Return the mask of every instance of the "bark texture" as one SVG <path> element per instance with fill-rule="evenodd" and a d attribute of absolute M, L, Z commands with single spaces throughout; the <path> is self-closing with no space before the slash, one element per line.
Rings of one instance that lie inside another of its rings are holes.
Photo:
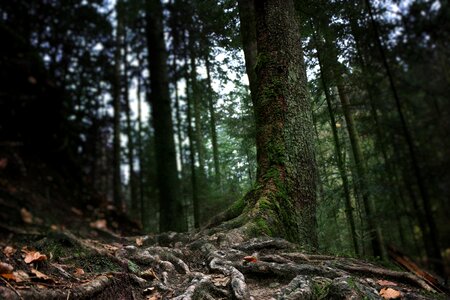
<path fill-rule="evenodd" d="M 244 198 L 244 216 L 249 217 L 247 231 L 282 237 L 299 244 L 308 249 L 314 249 L 317 245 L 315 212 L 316 200 L 316 169 L 313 150 L 313 122 L 306 87 L 306 77 L 302 53 L 298 22 L 293 1 L 269 0 L 269 1 L 254 1 L 255 15 L 257 55 L 254 69 L 256 73 L 256 84 L 252 86 L 252 96 L 255 111 L 257 156 L 258 168 L 255 189 Z M 251 13 L 241 14 L 242 24 L 251 24 L 251 20 L 245 20 Z M 252 53 L 246 53 L 246 58 L 255 54 L 251 48 Z M 247 70 L 253 69 L 248 62 Z M 249 47 L 244 47 L 245 51 L 249 52 Z"/>

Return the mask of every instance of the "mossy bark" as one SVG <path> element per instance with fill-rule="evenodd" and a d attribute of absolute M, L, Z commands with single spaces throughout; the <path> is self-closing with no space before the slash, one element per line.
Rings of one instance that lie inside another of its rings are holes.
<path fill-rule="evenodd" d="M 299 244 L 309 250 L 316 248 L 317 244 L 315 212 L 316 202 L 316 169 L 313 150 L 313 128 L 311 111 L 306 86 L 306 77 L 302 53 L 298 22 L 293 1 L 269 0 L 267 1 L 254 1 L 257 45 L 257 56 L 255 64 L 256 82 L 252 90 L 255 113 L 257 156 L 258 167 L 256 185 L 250 196 L 245 198 L 247 206 L 244 210 L 248 221 L 247 232 L 282 237 Z"/>

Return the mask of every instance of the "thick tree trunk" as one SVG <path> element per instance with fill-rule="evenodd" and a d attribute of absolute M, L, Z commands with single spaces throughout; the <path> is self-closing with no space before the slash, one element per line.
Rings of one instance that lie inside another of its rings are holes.
<path fill-rule="evenodd" d="M 180 192 L 180 185 L 177 168 L 173 125 L 171 111 L 171 103 L 169 93 L 169 86 L 167 68 L 167 56 L 164 38 L 162 6 L 160 0 L 147 0 L 147 28 L 146 28 L 148 48 L 150 77 L 151 81 L 151 97 L 150 102 L 152 109 L 153 124 L 155 132 L 155 151 L 157 167 L 157 183 L 159 192 L 160 214 L 160 231 L 183 231 L 187 229 Z"/>
<path fill-rule="evenodd" d="M 142 138 L 142 117 L 141 94 L 141 79 L 139 74 L 137 77 L 137 90 L 138 112 L 137 120 L 138 124 L 138 128 L 137 143 L 139 163 L 139 176 L 138 180 L 139 184 L 139 197 L 140 213 L 140 217 L 142 228 L 145 228 L 145 215 L 146 209 L 144 201 L 144 178 L 145 174 L 144 167 L 143 145 Z"/>
<path fill-rule="evenodd" d="M 119 211 L 122 211 L 123 207 L 122 196 L 121 169 L 121 141 L 120 137 L 121 131 L 120 119 L 121 115 L 121 58 L 123 26 L 121 9 L 121 1 L 119 0 L 116 5 L 117 21 L 115 44 L 116 47 L 114 57 L 115 68 L 114 71 L 113 98 L 114 117 L 113 122 L 113 129 L 114 133 L 113 140 L 113 192 L 114 204 Z"/>
<path fill-rule="evenodd" d="M 255 110 L 257 157 L 258 167 L 256 187 L 245 198 L 247 209 L 243 211 L 248 220 L 247 231 L 283 237 L 300 244 L 310 250 L 317 248 L 315 211 L 316 205 L 316 169 L 313 150 L 313 127 L 311 111 L 306 85 L 306 77 L 302 53 L 298 22 L 293 1 L 278 0 L 254 1 L 255 9 L 257 48 L 258 55 L 255 68 L 257 81 L 252 92 Z M 250 20 L 246 20 L 252 13 L 241 14 L 242 24 L 250 24 Z M 248 69 L 252 70 L 252 64 L 247 63 Z M 244 51 L 249 52 L 248 47 L 244 47 Z"/>

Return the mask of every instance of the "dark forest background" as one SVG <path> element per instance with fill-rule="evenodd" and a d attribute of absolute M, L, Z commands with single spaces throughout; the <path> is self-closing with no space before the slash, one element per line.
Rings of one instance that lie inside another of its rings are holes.
<path fill-rule="evenodd" d="M 78 208 L 93 205 L 113 206 L 117 212 L 125 214 L 145 231 L 188 230 L 204 225 L 213 216 L 231 205 L 252 187 L 256 174 L 255 128 L 242 48 L 237 1 L 187 0 L 171 0 L 155 6 L 153 1 L 129 0 L 106 1 L 98 0 L 18 0 L 0 2 L 0 172 L 4 189 L 8 179 L 27 175 L 28 161 L 52 167 L 64 176 L 69 191 L 76 195 Z M 339 255 L 370 256 L 376 250 L 368 236 L 375 231 L 381 244 L 395 247 L 441 274 L 450 259 L 449 195 L 450 169 L 450 44 L 449 1 L 409 1 L 391 0 L 375 1 L 297 1 L 310 96 L 314 117 L 316 160 L 319 170 L 319 183 L 317 216 L 320 251 Z M 155 111 L 157 100 L 152 98 L 152 62 L 167 65 L 171 105 L 165 118 Z M 177 171 L 177 176 L 158 176 L 157 161 L 166 161 L 164 149 L 157 148 L 171 138 L 176 150 L 176 165 L 167 166 Z M 160 193 L 170 196 L 175 192 L 180 194 L 178 206 L 170 216 L 157 198 Z M 166 141 L 155 140 L 155 126 L 167 131 Z M 160 29 L 166 41 L 162 48 L 153 41 Z M 158 29 L 152 15 L 159 11 L 163 19 L 163 27 Z"/>

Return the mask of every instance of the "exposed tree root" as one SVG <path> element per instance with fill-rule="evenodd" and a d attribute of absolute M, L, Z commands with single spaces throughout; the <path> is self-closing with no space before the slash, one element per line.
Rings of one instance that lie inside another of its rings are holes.
<path fill-rule="evenodd" d="M 413 274 L 389 270 L 355 259 L 302 253 L 298 251 L 296 246 L 282 239 L 264 238 L 245 239 L 239 229 L 205 235 L 198 233 L 190 235 L 170 234 L 145 239 L 145 245 L 139 246 L 135 243 L 135 239 L 121 239 L 111 245 L 78 237 L 69 232 L 63 232 L 47 236 L 47 241 L 61 243 L 72 249 L 76 248 L 89 255 L 101 256 L 116 266 L 115 270 L 89 271 L 81 278 L 73 276 L 73 267 L 77 267 L 77 260 L 70 259 L 66 256 L 52 257 L 41 270 L 54 273 L 54 283 L 34 282 L 18 283 L 8 280 L 8 285 L 0 283 L 0 299 L 175 299 L 179 300 L 200 299 L 339 299 L 380 299 L 380 290 L 387 285 L 400 292 L 404 299 L 433 299 L 444 296 L 434 292 L 432 288 Z M 74 265 L 71 269 L 67 261 Z"/>

